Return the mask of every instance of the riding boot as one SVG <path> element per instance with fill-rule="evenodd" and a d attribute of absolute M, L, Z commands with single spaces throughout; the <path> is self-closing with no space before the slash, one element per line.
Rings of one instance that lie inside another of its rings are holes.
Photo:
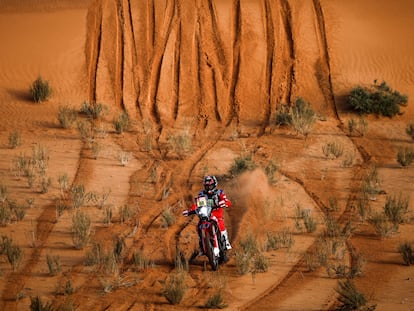
<path fill-rule="evenodd" d="M 222 238 L 223 236 L 225 240 L 226 249 L 228 250 L 232 249 L 232 247 L 229 241 L 227 230 L 223 230 L 225 231 L 221 231 Z"/>

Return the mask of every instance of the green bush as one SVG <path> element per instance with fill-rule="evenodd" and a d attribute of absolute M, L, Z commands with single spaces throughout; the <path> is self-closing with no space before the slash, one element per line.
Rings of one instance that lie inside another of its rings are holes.
<path fill-rule="evenodd" d="M 37 103 L 43 102 L 48 100 L 52 93 L 52 90 L 50 86 L 48 81 L 44 80 L 39 76 L 32 84 L 30 89 L 30 93 L 34 101 Z"/>
<path fill-rule="evenodd" d="M 387 196 L 386 201 L 384 208 L 384 213 L 387 217 L 390 222 L 394 225 L 395 230 L 397 230 L 400 224 L 407 222 L 408 218 L 407 215 L 409 211 L 409 200 L 408 196 L 404 196 L 401 194 L 398 196 L 395 195 L 391 196 Z"/>
<path fill-rule="evenodd" d="M 130 125 L 130 119 L 128 113 L 124 112 L 122 112 L 117 118 L 113 120 L 113 124 L 115 128 L 116 133 L 120 134 L 129 129 Z"/>
<path fill-rule="evenodd" d="M 58 120 L 61 127 L 67 129 L 73 127 L 76 122 L 77 118 L 77 112 L 74 108 L 67 106 L 60 106 L 58 112 Z"/>
<path fill-rule="evenodd" d="M 322 146 L 322 149 L 324 154 L 326 158 L 334 159 L 338 158 L 343 154 L 344 148 L 342 144 L 340 142 L 336 141 L 331 141 L 333 142 L 329 142 Z"/>
<path fill-rule="evenodd" d="M 31 299 L 30 310 L 35 311 L 53 311 L 53 304 L 50 302 L 44 303 L 42 302 L 40 297 L 38 296 L 34 297 L 33 299 L 33 297 L 29 298 Z"/>
<path fill-rule="evenodd" d="M 405 264 L 409 266 L 409 265 L 414 264 L 414 248 L 413 244 L 408 242 L 405 242 L 400 244 L 398 250 L 402 257 Z"/>
<path fill-rule="evenodd" d="M 411 122 L 411 123 L 407 125 L 406 132 L 414 141 L 414 122 Z"/>
<path fill-rule="evenodd" d="M 309 103 L 300 97 L 296 97 L 295 104 L 292 108 L 290 113 L 291 117 L 291 125 L 297 133 L 302 134 L 306 138 L 311 131 L 316 120 L 315 113 Z"/>
<path fill-rule="evenodd" d="M 77 210 L 72 219 L 72 238 L 74 245 L 76 249 L 83 249 L 83 248 L 87 243 L 89 239 L 91 220 L 90 222 L 90 217 L 85 213 L 78 211 Z"/>
<path fill-rule="evenodd" d="M 392 89 L 384 82 L 378 84 L 376 80 L 375 80 L 373 85 L 369 88 L 358 86 L 352 89 L 348 98 L 348 102 L 352 109 L 362 114 L 376 114 L 391 117 L 400 114 L 400 106 L 406 106 L 408 101 L 408 97 Z"/>
<path fill-rule="evenodd" d="M 290 113 L 290 110 L 288 105 L 284 104 L 277 106 L 276 117 L 276 125 L 290 125 L 292 120 Z"/>
<path fill-rule="evenodd" d="M 83 102 L 81 108 L 80 112 L 84 114 L 89 118 L 95 119 L 99 119 L 103 117 L 108 111 L 108 107 L 106 105 L 99 103 L 93 103 Z"/>
<path fill-rule="evenodd" d="M 251 157 L 252 156 L 242 156 L 235 159 L 233 164 L 230 169 L 230 174 L 234 176 L 240 175 L 242 173 L 249 170 L 253 170 L 256 166 Z"/>
<path fill-rule="evenodd" d="M 225 302 L 224 304 L 222 292 L 221 290 L 218 290 L 213 296 L 209 297 L 204 307 L 206 308 L 215 309 L 222 309 L 227 307 L 227 305 Z"/>
<path fill-rule="evenodd" d="M 410 165 L 414 160 L 414 150 L 413 148 L 405 147 L 406 148 L 400 147 L 397 154 L 397 162 L 402 165 L 401 166 L 405 167 Z"/>
<path fill-rule="evenodd" d="M 14 131 L 10 132 L 8 140 L 9 142 L 9 148 L 13 149 L 21 145 L 21 138 L 20 131 L 16 130 L 12 130 Z"/>
<path fill-rule="evenodd" d="M 185 282 L 186 276 L 186 272 L 180 271 L 178 270 L 173 272 L 168 276 L 163 292 L 162 292 L 164 296 L 170 303 L 175 305 L 179 304 L 182 300 L 184 296 L 186 289 Z"/>
<path fill-rule="evenodd" d="M 347 279 L 344 281 L 341 280 L 337 282 L 339 286 L 336 290 L 339 295 L 338 300 L 342 305 L 336 310 L 365 310 L 363 311 L 375 310 L 376 305 L 367 306 L 367 300 L 363 294 L 359 292 L 352 280 Z"/>

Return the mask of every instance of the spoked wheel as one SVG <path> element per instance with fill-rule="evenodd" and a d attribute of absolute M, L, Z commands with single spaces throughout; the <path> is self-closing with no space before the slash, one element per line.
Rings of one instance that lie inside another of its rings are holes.
<path fill-rule="evenodd" d="M 213 271 L 216 271 L 218 269 L 219 263 L 219 257 L 214 255 L 214 247 L 212 239 L 210 236 L 210 234 L 206 234 L 205 238 L 206 252 L 206 256 L 207 256 L 211 267 Z"/>

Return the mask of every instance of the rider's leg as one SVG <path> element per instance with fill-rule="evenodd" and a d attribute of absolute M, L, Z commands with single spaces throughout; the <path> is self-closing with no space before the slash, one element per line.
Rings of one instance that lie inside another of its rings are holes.
<path fill-rule="evenodd" d="M 232 249 L 232 247 L 229 240 L 227 231 L 224 223 L 224 219 L 223 218 L 219 218 L 218 221 L 219 227 L 221 234 L 222 238 L 223 236 L 225 240 L 226 249 L 228 250 Z"/>
<path fill-rule="evenodd" d="M 232 247 L 229 240 L 227 230 L 223 230 L 225 231 L 221 231 L 221 235 L 225 238 L 225 243 L 227 251 L 228 250 L 232 249 Z"/>

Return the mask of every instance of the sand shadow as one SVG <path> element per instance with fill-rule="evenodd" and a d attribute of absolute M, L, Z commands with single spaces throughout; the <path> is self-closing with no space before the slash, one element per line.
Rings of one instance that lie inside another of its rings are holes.
<path fill-rule="evenodd" d="M 29 102 L 33 102 L 33 99 L 31 95 L 29 90 L 26 91 L 18 89 L 7 89 L 6 92 L 16 99 L 22 101 Z"/>

